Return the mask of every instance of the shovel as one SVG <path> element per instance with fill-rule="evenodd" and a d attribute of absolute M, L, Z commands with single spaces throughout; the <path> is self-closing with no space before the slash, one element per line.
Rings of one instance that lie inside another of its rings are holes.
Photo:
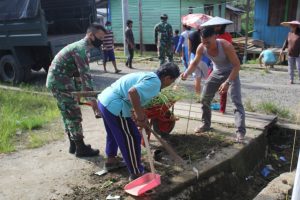
<path fill-rule="evenodd" d="M 124 188 L 125 192 L 135 196 L 139 196 L 152 189 L 160 185 L 161 183 L 160 175 L 159 174 L 155 174 L 155 171 L 153 162 L 150 149 L 149 142 L 144 129 L 143 129 L 142 133 L 147 151 L 147 155 L 149 160 L 151 171 L 151 173 L 147 173 L 140 177 L 127 184 Z"/>

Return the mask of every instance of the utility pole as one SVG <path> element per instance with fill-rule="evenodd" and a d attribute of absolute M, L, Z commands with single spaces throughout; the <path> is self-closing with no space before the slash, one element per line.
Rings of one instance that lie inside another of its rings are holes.
<path fill-rule="evenodd" d="M 124 55 L 126 56 L 128 51 L 126 47 L 125 31 L 127 26 L 126 23 L 128 19 L 128 0 L 122 0 L 122 10 L 123 26 L 123 41 L 124 51 Z"/>
<path fill-rule="evenodd" d="M 245 46 L 244 50 L 243 63 L 246 63 L 247 59 L 247 49 L 248 37 L 249 21 L 250 4 L 250 0 L 247 0 L 247 6 L 246 21 L 246 29 L 245 33 L 246 31 L 245 36 Z"/>
<path fill-rule="evenodd" d="M 140 55 L 143 55 L 143 35 L 142 20 L 142 0 L 139 0 L 139 34 L 140 42 L 139 40 L 140 46 Z"/>

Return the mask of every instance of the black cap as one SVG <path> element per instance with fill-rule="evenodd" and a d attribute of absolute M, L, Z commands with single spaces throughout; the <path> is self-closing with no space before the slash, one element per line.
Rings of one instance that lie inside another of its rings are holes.
<path fill-rule="evenodd" d="M 166 14 L 162 14 L 160 18 L 163 19 L 168 19 L 168 15 Z"/>

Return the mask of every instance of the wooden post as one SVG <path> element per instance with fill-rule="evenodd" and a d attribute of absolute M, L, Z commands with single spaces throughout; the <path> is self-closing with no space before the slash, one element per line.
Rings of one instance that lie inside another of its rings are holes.
<path fill-rule="evenodd" d="M 124 55 L 126 56 L 128 51 L 126 47 L 125 31 L 127 26 L 126 23 L 126 22 L 128 19 L 128 0 L 122 0 L 122 10 L 123 26 L 123 41 L 124 51 Z"/>
<path fill-rule="evenodd" d="M 244 54 L 243 59 L 243 63 L 246 63 L 247 59 L 247 50 L 248 36 L 248 32 L 249 20 L 250 4 L 250 0 L 247 0 L 247 9 L 246 13 L 247 11 L 246 21 L 245 40 Z"/>
<path fill-rule="evenodd" d="M 140 41 L 139 39 L 140 47 L 140 55 L 143 55 L 143 35 L 142 20 L 142 0 L 139 0 L 139 35 L 140 39 L 139 37 Z"/>

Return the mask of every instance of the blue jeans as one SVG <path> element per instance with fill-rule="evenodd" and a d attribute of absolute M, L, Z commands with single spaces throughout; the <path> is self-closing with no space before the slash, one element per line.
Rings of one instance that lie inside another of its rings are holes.
<path fill-rule="evenodd" d="M 299 81 L 300 79 L 300 57 L 292 57 L 288 56 L 288 71 L 290 78 L 290 79 L 293 83 L 294 79 L 294 71 L 295 65 L 297 65 L 298 73 Z"/>
<path fill-rule="evenodd" d="M 202 96 L 201 95 L 202 111 L 202 121 L 204 124 L 205 128 L 210 128 L 211 124 L 211 107 L 210 109 L 211 102 L 215 95 L 215 94 L 222 83 L 228 78 L 229 74 L 230 73 L 224 74 L 218 74 L 214 72 L 212 72 L 212 73 L 208 78 L 203 89 Z M 229 89 L 229 93 L 234 106 L 235 124 L 237 130 L 236 132 L 244 136 L 246 134 L 245 117 L 245 113 L 241 97 L 241 86 L 239 76 L 237 76 L 237 77 L 233 82 Z"/>

